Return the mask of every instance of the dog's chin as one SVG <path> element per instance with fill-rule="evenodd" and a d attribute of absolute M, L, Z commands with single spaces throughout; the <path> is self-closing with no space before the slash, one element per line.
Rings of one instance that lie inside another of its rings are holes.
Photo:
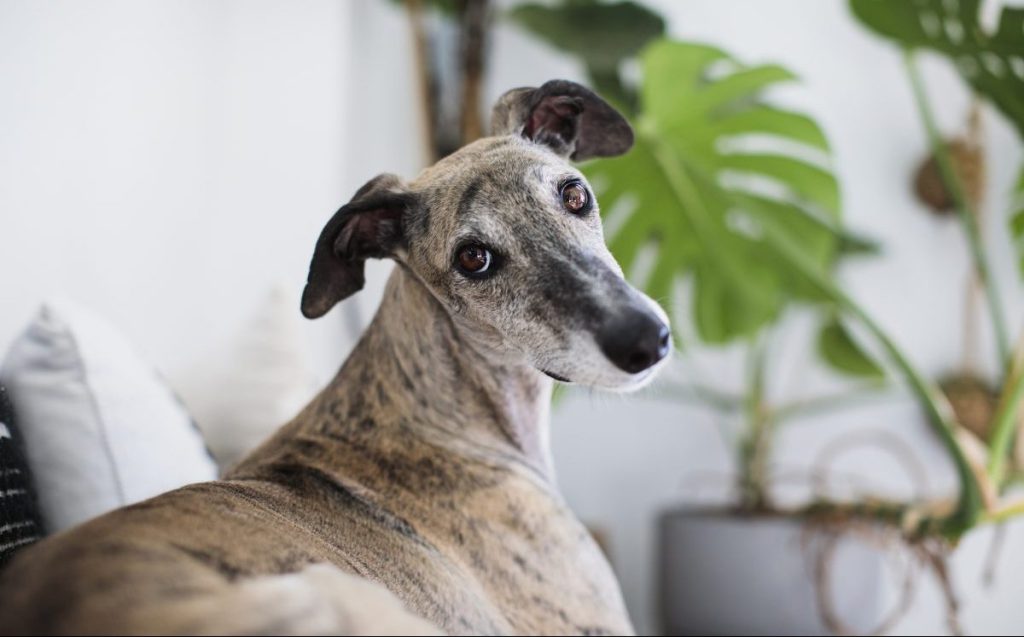
<path fill-rule="evenodd" d="M 617 379 L 612 382 L 602 382 L 594 383 L 594 386 L 604 390 L 619 393 L 628 393 L 638 391 L 651 383 L 654 379 L 662 365 L 659 364 L 638 373 L 629 375 L 625 374 L 617 374 L 622 380 Z"/>
<path fill-rule="evenodd" d="M 641 372 L 634 374 L 628 374 L 616 369 L 610 369 L 597 375 L 591 375 L 583 374 L 576 377 L 561 374 L 541 367 L 540 371 L 552 379 L 563 383 L 594 387 L 598 389 L 620 393 L 629 393 L 639 390 L 651 383 L 664 364 L 663 361 Z"/>

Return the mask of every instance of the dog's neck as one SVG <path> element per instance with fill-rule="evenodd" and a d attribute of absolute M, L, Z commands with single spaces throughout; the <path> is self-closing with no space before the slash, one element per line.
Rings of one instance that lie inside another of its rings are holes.
<path fill-rule="evenodd" d="M 616 581 L 598 548 L 557 492 L 548 452 L 547 423 L 552 381 L 524 362 L 494 351 L 483 338 L 470 336 L 414 275 L 396 267 L 375 318 L 334 380 L 294 419 L 226 476 L 229 480 L 255 480 L 271 484 L 273 508 L 314 529 L 350 562 L 375 574 L 405 599 L 425 599 L 482 631 L 500 634 L 535 634 L 546 625 L 562 626 L 557 633 L 582 632 L 587 625 L 602 634 L 625 634 L 631 630 Z M 439 574 L 459 585 L 431 586 Z M 376 538 L 366 547 L 358 534 L 368 533 Z M 444 625 L 459 628 L 453 616 Z"/>
<path fill-rule="evenodd" d="M 454 452 L 523 463 L 549 479 L 554 479 L 549 449 L 549 411 L 552 382 L 517 355 L 502 352 L 461 328 L 421 281 L 401 267 L 394 268 L 376 316 L 329 389 L 345 393 L 356 369 L 368 369 L 386 385 L 394 410 L 411 419 L 411 425 L 431 442 L 449 448 Z"/>
<path fill-rule="evenodd" d="M 407 477 L 419 472 L 407 466 L 428 455 L 447 467 L 461 463 L 484 464 L 530 474 L 545 487 L 555 488 L 548 439 L 548 419 L 552 381 L 522 361 L 499 353 L 461 330 L 424 284 L 399 266 L 390 277 L 378 312 L 336 377 L 304 411 L 229 473 L 227 477 L 255 476 L 267 467 L 297 462 L 329 472 L 333 479 L 351 479 L 374 491 L 396 477 L 384 475 L 389 468 L 401 467 Z M 410 479 L 406 488 L 416 491 L 416 480 Z"/>

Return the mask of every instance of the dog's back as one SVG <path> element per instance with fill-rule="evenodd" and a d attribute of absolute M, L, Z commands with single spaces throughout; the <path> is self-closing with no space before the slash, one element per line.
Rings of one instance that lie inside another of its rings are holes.
<path fill-rule="evenodd" d="M 507 634 L 548 629 L 558 634 L 585 631 L 600 634 L 627 631 L 617 590 L 605 588 L 611 577 L 595 544 L 558 497 L 538 499 L 534 481 L 508 474 L 491 488 L 505 499 L 481 495 L 495 509 L 488 519 L 460 516 L 457 503 L 436 527 L 410 523 L 314 469 L 296 468 L 294 472 L 274 471 L 282 481 L 228 480 L 192 485 L 113 512 L 45 540 L 25 551 L 0 576 L 0 634 L 433 634 L 437 626 L 458 634 Z M 460 558 L 457 547 L 469 548 L 470 564 Z M 580 565 L 592 567 L 583 578 L 577 576 Z"/>
<path fill-rule="evenodd" d="M 409 616 L 398 600 L 369 581 L 366 566 L 338 545 L 337 538 L 358 529 L 372 535 L 380 550 L 410 555 L 410 546 L 388 547 L 388 542 L 403 542 L 401 537 L 386 532 L 387 521 L 340 500 L 329 521 L 330 533 L 295 517 L 291 507 L 279 504 L 295 497 L 287 487 L 254 481 L 219 481 L 188 486 L 100 517 L 70 531 L 48 538 L 15 559 L 0 577 L 0 634 L 239 633 L 373 632 L 388 626 L 422 635 L 434 631 L 431 625 Z M 439 573 L 423 574 L 424 581 L 439 582 Z M 440 556 L 423 554 L 424 565 Z M 346 499 L 324 492 L 319 497 Z"/>

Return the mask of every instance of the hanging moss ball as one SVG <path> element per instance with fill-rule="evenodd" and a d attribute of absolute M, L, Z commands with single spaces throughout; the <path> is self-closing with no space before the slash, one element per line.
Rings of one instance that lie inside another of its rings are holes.
<path fill-rule="evenodd" d="M 985 186 L 986 173 L 985 158 L 981 146 L 969 143 L 962 139 L 947 140 L 947 149 L 955 171 L 964 187 L 965 194 L 969 198 L 974 210 L 978 210 L 982 202 Z M 955 210 L 955 198 L 942 177 L 938 163 L 934 155 L 928 155 L 918 168 L 914 180 L 914 188 L 918 199 L 927 205 L 931 211 L 940 216 L 948 215 Z"/>

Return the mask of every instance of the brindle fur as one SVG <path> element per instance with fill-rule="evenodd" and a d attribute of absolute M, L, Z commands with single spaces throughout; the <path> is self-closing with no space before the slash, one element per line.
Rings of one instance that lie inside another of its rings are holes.
<path fill-rule="evenodd" d="M 521 136 L 506 102 L 497 112 L 513 124 L 430 167 L 408 186 L 390 175 L 373 180 L 357 194 L 356 200 L 382 193 L 405 197 L 400 241 L 387 251 L 397 264 L 375 318 L 336 377 L 299 415 L 219 481 L 185 487 L 100 517 L 24 551 L 0 577 L 0 633 L 291 633 L 430 632 L 435 626 L 451 634 L 624 634 L 633 632 L 615 577 L 597 546 L 557 492 L 549 453 L 547 424 L 551 382 L 539 369 L 583 383 L 622 388 L 639 382 L 604 361 L 590 336 L 594 323 L 626 303 L 654 304 L 623 282 L 619 268 L 604 248 L 597 211 L 582 219 L 561 209 L 556 183 L 579 173 L 547 147 Z M 464 236 L 481 238 L 502 249 L 504 271 L 486 282 L 468 280 L 453 271 L 451 254 Z"/>

